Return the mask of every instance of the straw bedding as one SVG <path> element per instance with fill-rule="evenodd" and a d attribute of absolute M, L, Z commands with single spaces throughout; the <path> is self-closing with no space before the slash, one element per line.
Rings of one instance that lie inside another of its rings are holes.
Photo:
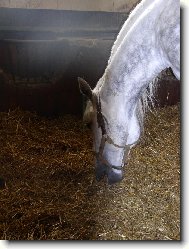
<path fill-rule="evenodd" d="M 0 113 L 0 176 L 1 180 L 0 189 L 0 239 L 15 240 L 145 240 L 180 240 L 180 130 L 179 105 L 155 110 L 153 113 L 149 113 L 145 121 L 145 131 L 138 145 L 131 150 L 128 164 L 125 168 L 125 179 L 120 183 L 109 187 L 105 179 L 100 182 L 95 181 L 92 150 L 92 139 L 90 130 L 84 127 L 81 120 L 73 116 L 66 116 L 55 119 L 48 119 L 35 114 L 17 109 L 6 113 Z"/>

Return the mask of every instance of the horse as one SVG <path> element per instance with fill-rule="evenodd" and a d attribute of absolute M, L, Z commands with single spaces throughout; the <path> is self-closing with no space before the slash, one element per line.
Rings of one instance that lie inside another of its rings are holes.
<path fill-rule="evenodd" d="M 126 163 L 131 148 L 137 144 L 143 130 L 143 120 L 146 109 L 148 96 L 147 88 L 154 89 L 159 74 L 166 68 L 171 68 L 177 79 L 180 79 L 180 4 L 179 0 L 142 0 L 130 14 L 120 31 L 113 45 L 107 65 L 104 73 L 97 83 L 96 87 L 92 90 L 87 82 L 83 79 L 78 77 L 79 86 L 81 93 L 85 95 L 88 99 L 83 119 L 86 122 L 92 124 L 93 135 L 94 139 L 93 147 L 95 155 L 95 159 L 96 179 L 99 181 L 107 175 L 108 184 L 113 184 L 119 182 L 123 179 L 123 168 Z M 153 89 L 149 94 L 151 98 L 153 94 Z"/>

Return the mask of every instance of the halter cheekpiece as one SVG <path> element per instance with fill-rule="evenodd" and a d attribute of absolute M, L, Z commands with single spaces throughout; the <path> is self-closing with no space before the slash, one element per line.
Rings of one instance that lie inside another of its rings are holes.
<path fill-rule="evenodd" d="M 96 108 L 97 118 L 98 127 L 101 128 L 102 134 L 101 143 L 100 141 L 99 151 L 95 153 L 96 158 L 109 168 L 111 169 L 122 170 L 126 156 L 128 155 L 130 148 L 129 144 L 124 146 L 116 144 L 107 133 L 105 123 L 106 120 L 102 113 L 101 109 L 101 105 L 100 96 L 99 98 L 95 95 L 93 95 L 93 97 L 95 104 Z M 104 149 L 106 143 L 113 145 L 115 147 L 124 149 L 124 154 L 122 164 L 121 166 L 116 166 L 111 164 L 103 157 L 103 153 Z"/>

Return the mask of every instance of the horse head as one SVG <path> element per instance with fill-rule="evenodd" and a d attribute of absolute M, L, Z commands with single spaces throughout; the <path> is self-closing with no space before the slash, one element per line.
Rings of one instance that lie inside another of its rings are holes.
<path fill-rule="evenodd" d="M 78 78 L 80 90 L 82 94 L 83 94 L 88 98 L 87 103 L 83 118 L 85 123 L 90 125 L 92 129 L 94 139 L 93 140 L 93 146 L 95 157 L 96 178 L 99 182 L 104 176 L 107 176 L 109 185 L 121 181 L 123 178 L 123 168 L 125 161 L 125 157 L 128 155 L 130 147 L 124 144 L 117 144 L 111 137 L 109 130 L 109 123 L 107 119 L 104 114 L 103 105 L 102 107 L 100 96 L 92 90 L 86 81 L 81 78 Z"/>

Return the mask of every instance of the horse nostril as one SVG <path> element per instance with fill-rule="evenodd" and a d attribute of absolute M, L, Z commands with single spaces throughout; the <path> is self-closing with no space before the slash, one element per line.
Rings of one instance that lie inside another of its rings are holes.
<path fill-rule="evenodd" d="M 120 182 L 123 178 L 123 174 L 122 170 L 120 170 L 117 172 L 116 172 L 113 170 L 109 170 L 108 175 L 108 184 L 110 185 Z"/>
<path fill-rule="evenodd" d="M 103 166 L 99 167 L 96 167 L 96 180 L 99 181 L 103 179 L 106 174 L 106 168 Z"/>
<path fill-rule="evenodd" d="M 107 173 L 107 167 L 103 164 L 100 162 L 98 161 L 100 160 L 96 160 L 96 165 L 95 169 L 96 173 L 96 180 L 99 181 L 104 178 L 104 177 Z"/>

